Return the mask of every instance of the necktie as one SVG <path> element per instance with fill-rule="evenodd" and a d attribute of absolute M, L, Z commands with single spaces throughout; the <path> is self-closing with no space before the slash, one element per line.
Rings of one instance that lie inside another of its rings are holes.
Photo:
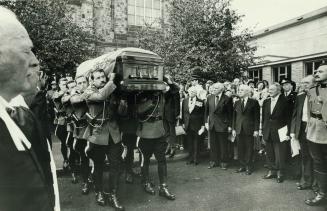
<path fill-rule="evenodd" d="M 215 107 L 217 107 L 219 100 L 219 96 L 218 94 L 215 98 Z"/>
<path fill-rule="evenodd" d="M 244 102 L 245 102 L 243 98 L 241 101 L 241 107 L 242 113 L 244 110 Z"/>

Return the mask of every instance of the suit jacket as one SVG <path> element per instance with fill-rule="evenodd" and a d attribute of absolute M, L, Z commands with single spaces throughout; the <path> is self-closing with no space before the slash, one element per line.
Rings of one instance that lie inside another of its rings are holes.
<path fill-rule="evenodd" d="M 176 121 L 180 113 L 180 100 L 179 87 L 175 84 L 171 84 L 170 86 L 169 84 L 170 90 L 166 93 L 164 94 L 165 98 L 164 115 L 164 119 L 168 121 L 169 122 L 176 123 Z"/>
<path fill-rule="evenodd" d="M 51 174 L 49 155 L 48 150 L 44 151 L 45 139 L 40 138 L 39 135 L 41 134 L 35 125 L 35 120 L 31 115 L 31 113 L 25 113 L 25 111 L 20 110 L 19 112 L 26 121 L 18 125 L 31 143 L 31 149 L 26 149 L 26 151 L 18 151 L 15 146 L 8 130 L 3 120 L 0 118 L 0 164 L 1 168 L 0 175 L 0 210 L 7 210 L 16 211 L 25 210 L 29 211 L 40 210 L 44 211 L 53 210 L 54 204 L 54 196 L 52 184 L 52 174 L 49 178 L 49 173 Z"/>
<path fill-rule="evenodd" d="M 197 131 L 202 127 L 200 126 L 204 126 L 204 121 L 203 117 L 205 112 L 205 105 L 204 101 L 197 98 L 196 102 L 197 100 L 198 105 L 195 105 L 194 109 L 193 109 L 192 113 L 189 113 L 189 97 L 188 97 L 184 99 L 182 105 L 182 112 L 183 110 L 182 117 L 182 122 L 185 126 L 186 131 L 188 129 L 195 131 Z"/>
<path fill-rule="evenodd" d="M 250 98 L 248 98 L 245 106 L 243 110 L 242 108 L 242 104 L 241 100 L 236 101 L 234 106 L 233 119 L 233 129 L 237 131 L 235 132 L 239 135 L 242 131 L 247 135 L 253 135 L 254 131 L 259 131 L 260 117 L 260 107 L 258 101 Z"/>
<path fill-rule="evenodd" d="M 222 94 L 216 106 L 215 103 L 215 95 L 210 95 L 207 97 L 205 113 L 205 122 L 209 121 L 209 130 L 213 130 L 213 129 L 217 132 L 226 132 L 228 131 L 228 127 L 232 127 L 233 104 L 232 100 L 233 99 L 223 94 Z M 209 120 L 208 119 L 209 116 Z"/>
<path fill-rule="evenodd" d="M 263 104 L 262 118 L 263 124 L 262 128 L 264 141 L 265 140 L 267 141 L 271 140 L 276 141 L 280 141 L 279 137 L 278 130 L 279 129 L 287 125 L 288 125 L 289 119 L 289 113 L 291 113 L 289 109 L 289 105 L 285 97 L 281 94 L 278 99 L 274 108 L 273 112 L 271 114 L 271 98 L 265 100 Z M 290 128 L 288 128 L 288 133 L 289 135 Z"/>
<path fill-rule="evenodd" d="M 292 117 L 291 129 L 290 133 L 294 133 L 295 134 L 295 138 L 298 139 L 300 134 L 300 129 L 305 130 L 305 128 L 301 128 L 302 117 L 303 113 L 303 108 L 306 96 L 306 94 L 304 93 L 297 96 L 293 110 Z M 306 113 L 305 115 L 307 115 Z"/>

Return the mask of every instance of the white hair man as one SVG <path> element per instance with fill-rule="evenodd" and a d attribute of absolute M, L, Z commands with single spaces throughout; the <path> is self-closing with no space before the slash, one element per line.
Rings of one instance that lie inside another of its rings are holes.
<path fill-rule="evenodd" d="M 247 85 L 242 84 L 239 88 L 239 94 L 240 100 L 236 101 L 234 108 L 233 115 L 233 136 L 238 138 L 237 147 L 238 145 L 238 156 L 241 167 L 236 171 L 238 173 L 246 171 L 246 175 L 251 175 L 253 168 L 253 161 L 254 137 L 257 137 L 258 135 L 260 120 L 260 107 L 258 102 L 250 97 L 252 90 L 252 88 Z"/>
<path fill-rule="evenodd" d="M 232 120 L 232 112 L 233 106 L 232 99 L 223 93 L 224 89 L 224 85 L 221 83 L 216 83 L 212 85 L 212 95 L 207 96 L 205 117 L 206 123 L 206 127 L 209 132 L 210 140 L 210 163 L 208 168 L 211 169 L 217 166 L 220 161 L 220 166 L 223 170 L 227 170 L 228 154 L 228 132 L 231 132 Z"/>
<path fill-rule="evenodd" d="M 267 99 L 263 102 L 262 121 L 263 138 L 266 142 L 266 150 L 267 154 L 268 166 L 269 172 L 262 178 L 269 179 L 277 177 L 277 182 L 279 183 L 283 182 L 285 173 L 287 154 L 287 150 L 289 143 L 289 129 L 288 124 L 291 117 L 291 113 L 289 108 L 289 104 L 285 96 L 281 92 L 281 85 L 277 83 L 273 83 L 269 88 L 269 93 L 271 98 Z"/>
<path fill-rule="evenodd" d="M 53 210 L 60 207 L 55 207 L 55 200 L 52 182 L 55 182 L 55 177 L 52 177 L 50 163 L 51 156 L 46 139 L 39 134 L 41 134 L 37 125 L 36 120 L 32 113 L 28 108 L 16 107 L 11 106 L 8 102 L 21 93 L 34 89 L 34 73 L 39 71 L 39 63 L 32 51 L 33 45 L 26 30 L 11 11 L 5 8 L 0 6 L 0 141 L 0 164 L 1 168 L 0 175 L 0 210 Z M 46 160 L 40 160 L 41 157 Z"/>

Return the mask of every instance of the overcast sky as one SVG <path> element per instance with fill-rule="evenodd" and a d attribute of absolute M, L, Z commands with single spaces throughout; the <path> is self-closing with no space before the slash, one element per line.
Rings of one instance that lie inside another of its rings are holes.
<path fill-rule="evenodd" d="M 232 0 L 232 7 L 238 11 L 240 15 L 241 14 L 246 15 L 243 19 L 242 25 L 251 28 L 255 31 L 271 26 L 296 17 L 320 8 L 327 6 L 327 0 Z"/>

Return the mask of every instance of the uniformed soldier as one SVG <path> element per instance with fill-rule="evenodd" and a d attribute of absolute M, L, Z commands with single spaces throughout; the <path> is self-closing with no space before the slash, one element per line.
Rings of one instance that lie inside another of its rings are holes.
<path fill-rule="evenodd" d="M 90 189 L 90 184 L 89 179 L 90 173 L 89 162 L 89 158 L 86 156 L 85 149 L 87 145 L 87 140 L 84 134 L 88 125 L 86 117 L 86 113 L 88 112 L 88 108 L 85 100 L 83 96 L 84 91 L 88 86 L 88 79 L 84 76 L 80 76 L 75 78 L 76 88 L 72 91 L 70 99 L 71 104 L 73 108 L 74 131 L 73 135 L 74 139 L 74 143 L 73 148 L 79 155 L 81 159 L 81 173 L 83 182 L 82 187 L 82 194 L 88 194 Z"/>
<path fill-rule="evenodd" d="M 142 181 L 145 192 L 154 195 L 155 191 L 150 182 L 149 177 L 149 165 L 151 156 L 154 154 L 156 159 L 158 163 L 158 172 L 160 185 L 159 188 L 159 195 L 164 197 L 170 200 L 174 200 L 175 196 L 169 192 L 167 184 L 167 167 L 165 155 L 165 152 L 168 144 L 166 140 L 167 138 L 167 132 L 164 126 L 163 119 L 163 109 L 164 101 L 163 94 L 159 92 L 155 93 L 151 92 L 139 94 L 138 99 L 137 113 L 139 117 L 139 122 L 137 132 L 137 136 L 140 138 L 138 144 L 139 149 L 142 155 L 141 171 L 142 173 Z"/>
<path fill-rule="evenodd" d="M 326 86 L 327 82 L 327 64 L 322 64 L 314 73 L 314 77 L 317 85 L 309 90 L 308 95 L 308 115 L 307 134 L 307 138 L 309 141 L 309 150 L 311 155 L 313 159 L 314 169 L 314 176 L 317 182 L 319 190 L 315 197 L 305 200 L 305 203 L 308 205 L 313 206 L 322 204 L 327 201 L 327 135 L 327 90 Z"/>
<path fill-rule="evenodd" d="M 120 205 L 116 193 L 117 193 L 120 170 L 122 159 L 121 159 L 123 148 L 121 141 L 121 134 L 117 122 L 117 101 L 113 93 L 116 88 L 116 86 L 113 81 L 115 77 L 114 73 L 110 74 L 109 81 L 107 82 L 105 74 L 103 70 L 97 70 L 91 73 L 91 78 L 93 82 L 84 92 L 84 96 L 87 102 L 89 110 L 89 114 L 87 114 L 90 120 L 89 123 L 91 127 L 91 134 L 88 139 L 87 155 L 94 161 L 94 177 L 96 196 L 96 202 L 101 206 L 105 206 L 105 198 L 103 194 L 103 187 L 102 183 L 105 157 L 107 156 L 110 164 L 108 190 L 110 192 L 106 194 L 109 204 L 117 210 L 124 210 L 124 207 Z"/>
<path fill-rule="evenodd" d="M 63 164 L 63 168 L 66 169 L 68 168 L 68 150 L 66 144 L 66 140 L 67 134 L 66 127 L 65 123 L 66 123 L 65 115 L 65 111 L 63 106 L 61 102 L 61 99 L 65 92 L 66 92 L 67 88 L 66 86 L 67 80 L 66 78 L 63 78 L 59 79 L 59 90 L 55 91 L 53 95 L 52 94 L 52 99 L 54 103 L 55 117 L 54 121 L 55 129 L 55 135 L 57 136 L 61 143 L 61 152 L 64 160 Z"/>
<path fill-rule="evenodd" d="M 76 162 L 78 159 L 78 155 L 74 149 L 73 150 L 74 137 L 73 139 L 74 126 L 73 117 L 72 119 L 73 112 L 73 108 L 71 103 L 70 102 L 71 95 L 73 90 L 76 86 L 76 82 L 73 80 L 69 80 L 66 85 L 67 89 L 61 100 L 66 114 L 66 128 L 67 132 L 66 143 L 69 149 L 69 155 L 68 160 L 72 175 L 72 183 L 75 184 L 78 182 L 76 175 L 77 173 Z"/>

